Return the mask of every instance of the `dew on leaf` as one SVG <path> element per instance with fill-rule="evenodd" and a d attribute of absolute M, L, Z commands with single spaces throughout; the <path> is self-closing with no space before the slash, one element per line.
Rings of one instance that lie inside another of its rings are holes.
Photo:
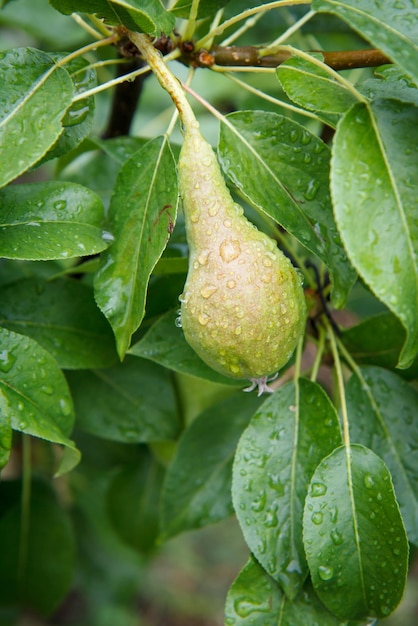
<path fill-rule="evenodd" d="M 318 525 L 322 524 L 323 520 L 323 513 L 319 511 L 313 513 L 311 517 L 312 522 L 316 525 Z"/>
<path fill-rule="evenodd" d="M 311 486 L 311 496 L 314 497 L 318 497 L 323 495 L 327 492 L 327 488 L 325 484 L 318 482 L 313 482 Z"/>
<path fill-rule="evenodd" d="M 331 580 L 334 575 L 334 571 L 332 567 L 324 565 L 320 565 L 318 568 L 318 574 L 320 578 L 324 581 L 328 581 Z"/>
<path fill-rule="evenodd" d="M 0 371 L 4 372 L 5 373 L 9 372 L 15 363 L 16 361 L 16 357 L 11 350 L 4 349 L 0 351 Z"/>

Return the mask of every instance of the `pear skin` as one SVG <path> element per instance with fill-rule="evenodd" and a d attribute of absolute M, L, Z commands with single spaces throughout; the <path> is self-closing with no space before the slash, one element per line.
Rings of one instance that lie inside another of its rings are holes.
<path fill-rule="evenodd" d="M 300 278 L 290 261 L 277 247 L 276 243 L 247 220 L 242 209 L 233 199 L 226 185 L 214 152 L 199 131 L 197 123 L 186 130 L 179 160 L 179 180 L 189 246 L 189 269 L 183 293 L 180 297 L 181 305 L 180 319 L 186 340 L 206 364 L 227 377 L 251 379 L 255 385 L 265 384 L 268 376 L 276 372 L 288 362 L 304 329 L 306 317 L 306 306 Z"/>

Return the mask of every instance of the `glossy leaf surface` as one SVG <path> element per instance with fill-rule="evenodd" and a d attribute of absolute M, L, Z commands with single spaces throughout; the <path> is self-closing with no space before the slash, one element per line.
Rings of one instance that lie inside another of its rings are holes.
<path fill-rule="evenodd" d="M 226 599 L 225 616 L 225 626 L 301 626 L 305 624 L 311 626 L 346 626 L 347 622 L 339 619 L 327 611 L 323 604 L 321 603 L 310 585 L 306 585 L 296 599 L 291 602 L 285 595 L 276 581 L 268 575 L 252 555 L 247 563 L 231 586 Z"/>
<path fill-rule="evenodd" d="M 282 387 L 263 403 L 242 435 L 238 446 L 234 463 L 232 492 L 235 511 L 247 542 L 254 555 L 272 577 L 279 582 L 289 598 L 294 599 L 301 588 L 308 572 L 302 541 L 302 516 L 304 503 L 310 479 L 318 463 L 336 447 L 341 444 L 341 436 L 337 413 L 320 386 L 301 378 L 297 384 L 289 383 Z"/>
<path fill-rule="evenodd" d="M 71 103 L 73 92 L 73 84 L 67 70 L 56 66 L 54 61 L 47 53 L 30 48 L 17 48 L 0 54 L 0 83 L 2 87 L 0 94 L 0 149 L 2 156 L 0 163 L 0 187 L 12 180 L 36 163 L 56 141 L 62 132 L 62 120 Z"/>
<path fill-rule="evenodd" d="M 375 294 L 401 321 L 408 333 L 400 358 L 399 367 L 410 365 L 418 350 L 418 225 L 416 219 L 416 198 L 418 190 L 417 148 L 418 144 L 418 109 L 411 105 L 391 100 L 379 100 L 370 105 L 356 104 L 340 122 L 334 140 L 334 151 L 331 172 L 331 186 L 337 223 L 345 246 L 353 264 Z"/>
<path fill-rule="evenodd" d="M 168 469 L 163 489 L 161 505 L 161 528 L 164 539 L 185 531 L 217 522 L 232 514 L 231 487 L 233 458 L 238 440 L 254 411 L 258 408 L 260 401 L 257 397 L 243 394 L 234 396 L 203 411 L 185 431 L 178 443 L 175 456 Z"/>
<path fill-rule="evenodd" d="M 347 403 L 350 419 L 350 436 L 353 442 L 359 443 L 370 448 L 384 460 L 390 472 L 410 543 L 418 544 L 418 392 L 397 375 L 377 367 L 363 367 L 358 373 L 351 376 L 347 386 Z"/>
<path fill-rule="evenodd" d="M 375 100 L 379 98 L 391 98 L 414 104 L 418 107 L 418 93 L 417 84 L 404 73 L 401 69 L 394 65 L 388 65 L 376 69 L 374 72 L 377 78 L 369 78 L 357 84 L 356 88 L 370 100 Z"/>
<path fill-rule="evenodd" d="M 10 284 L 0 289 L 0 325 L 9 329 L 32 337 L 54 357 L 61 368 L 68 369 L 77 369 L 105 367 L 115 363 L 117 358 L 113 334 L 106 320 L 96 306 L 91 288 L 79 281 L 71 280 L 58 280 L 52 281 L 29 279 Z"/>
<path fill-rule="evenodd" d="M 338 306 L 342 306 L 355 278 L 355 274 L 347 258 L 334 222 L 329 191 L 329 149 L 320 139 L 292 120 L 273 113 L 250 111 L 242 111 L 228 115 L 228 124 L 221 125 L 219 151 L 222 168 L 249 202 L 269 215 L 293 235 L 309 250 L 318 256 L 329 267 L 334 287 L 333 301 Z"/>
<path fill-rule="evenodd" d="M 166 138 L 158 137 L 149 142 L 122 166 L 112 195 L 109 217 L 112 232 L 115 237 L 115 241 L 109 250 L 103 255 L 102 262 L 95 281 L 95 294 L 97 303 L 109 321 L 114 331 L 120 356 L 124 355 L 129 346 L 132 334 L 139 326 L 144 316 L 146 294 L 150 275 L 166 245 L 176 219 L 178 197 L 177 180 L 174 160 Z"/>
<path fill-rule="evenodd" d="M 46 160 L 57 158 L 74 149 L 89 133 L 93 125 L 95 108 L 95 99 L 91 95 L 90 97 L 73 102 L 67 110 L 63 119 L 62 118 L 63 131 L 57 142 L 53 146 L 47 153 L 44 158 Z M 73 82 L 74 96 L 78 96 L 85 91 L 96 86 L 97 83 L 95 70 L 90 67 L 90 63 L 85 58 L 77 57 L 64 65 Z M 62 55 L 50 55 L 58 62 L 62 57 Z"/>
<path fill-rule="evenodd" d="M 344 85 L 336 80 L 336 74 L 323 68 L 315 62 L 315 59 L 309 60 L 295 56 L 279 66 L 277 70 L 277 76 L 288 96 L 296 103 L 310 110 L 332 114 L 336 117 L 327 119 L 334 127 L 338 119 L 339 114 L 344 113 L 357 101 Z"/>
<path fill-rule="evenodd" d="M 107 369 L 99 369 L 90 371 L 70 372 L 68 377 L 74 400 L 77 418 L 77 425 L 82 429 L 99 437 L 127 443 L 171 440 L 175 438 L 179 429 L 179 423 L 175 408 L 174 393 L 169 376 L 163 369 L 154 364 L 138 359 L 128 357 L 122 363 Z"/>
<path fill-rule="evenodd" d="M 99 197 L 90 189 L 72 183 L 51 181 L 50 182 L 13 185 L 0 190 L 0 202 L 2 209 L 0 220 L 0 256 L 13 259 L 34 260 L 62 259 L 94 254 L 103 250 L 108 246 L 113 237 L 103 229 L 103 206 Z"/>
<path fill-rule="evenodd" d="M 134 344 L 129 350 L 129 354 L 151 360 L 171 370 L 227 385 L 244 386 L 245 382 L 225 377 L 215 371 L 204 363 L 186 341 L 182 329 L 176 326 L 177 311 L 169 311 L 158 320 L 138 343 Z"/>
<path fill-rule="evenodd" d="M 418 50 L 417 4 L 415 0 L 404 0 L 400 3 L 392 2 L 383 2 L 379 0 L 313 0 L 311 8 L 315 11 L 331 12 L 343 19 L 364 38 L 388 55 L 393 61 L 397 63 L 411 76 L 418 80 L 418 69 L 416 61 Z"/>
<path fill-rule="evenodd" d="M 151 35 L 160 36 L 161 32 L 168 35 L 171 31 L 174 25 L 174 17 L 167 12 L 159 0 L 50 0 L 52 5 L 60 11 L 66 14 L 70 14 L 75 11 L 87 13 L 95 13 L 107 21 L 112 24 L 121 24 L 132 30 L 140 30 Z"/>
<path fill-rule="evenodd" d="M 79 453 L 74 444 L 69 438 L 73 427 L 74 415 L 72 400 L 64 377 L 56 362 L 49 353 L 32 339 L 4 329 L 0 329 L 0 391 L 7 401 L 6 416 L 10 421 L 13 429 L 69 447 L 70 456 L 65 458 L 65 470 L 69 469 L 79 461 Z"/>
<path fill-rule="evenodd" d="M 349 451 L 341 446 L 320 463 L 312 478 L 304 510 L 304 545 L 312 579 L 316 592 L 329 610 L 343 619 L 364 619 L 368 617 L 386 617 L 396 608 L 403 595 L 408 563 L 408 545 L 405 531 L 391 482 L 389 471 L 381 459 L 369 449 L 356 444 Z"/>

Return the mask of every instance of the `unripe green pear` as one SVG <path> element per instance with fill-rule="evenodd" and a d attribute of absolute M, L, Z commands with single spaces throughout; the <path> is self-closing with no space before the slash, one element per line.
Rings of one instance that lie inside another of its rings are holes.
<path fill-rule="evenodd" d="M 188 274 L 181 300 L 181 323 L 186 339 L 203 361 L 220 373 L 229 377 L 251 379 L 260 391 L 269 390 L 266 385 L 267 377 L 284 366 L 291 356 L 304 327 L 306 316 L 306 306 L 300 278 L 290 261 L 277 247 L 276 243 L 247 220 L 241 207 L 235 203 L 226 185 L 214 152 L 194 124 L 186 129 L 179 161 L 179 180 L 190 253 Z"/>

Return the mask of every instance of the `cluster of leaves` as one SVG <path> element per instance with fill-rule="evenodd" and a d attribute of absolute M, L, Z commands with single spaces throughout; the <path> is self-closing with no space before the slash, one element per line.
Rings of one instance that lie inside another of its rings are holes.
<path fill-rule="evenodd" d="M 285 47 L 292 57 L 269 75 L 272 83 L 257 92 L 271 99 L 222 117 L 218 147 L 219 162 L 236 193 L 264 216 L 271 230 L 278 223 L 287 234 L 279 235 L 294 257 L 316 265 L 318 276 L 329 275 L 331 305 L 343 309 L 355 284 L 362 283 L 369 302 L 380 303 L 382 311 L 337 335 L 324 313 L 307 327 L 319 350 L 310 378 L 302 377 L 299 353 L 293 378 L 266 400 L 240 393 L 243 383 L 223 378 L 198 359 L 175 324 L 177 306 L 188 266 L 183 221 L 177 218 L 176 146 L 167 135 L 102 139 L 97 136 L 94 92 L 97 80 L 92 51 L 96 48 L 113 61 L 119 26 L 155 36 L 171 34 L 175 26 L 208 41 L 223 32 L 218 22 L 211 31 L 210 19 L 227 3 L 178 0 L 169 12 L 156 0 L 50 0 L 51 15 L 78 13 L 102 39 L 70 54 L 22 46 L 0 52 L 0 467 L 4 468 L 0 491 L 0 617 L 11 622 L 25 606 L 49 615 L 70 591 L 76 566 L 79 580 L 87 581 L 91 568 L 112 563 L 115 538 L 140 554 L 152 552 L 160 541 L 223 519 L 235 512 L 252 556 L 228 592 L 225 623 L 229 626 L 288 624 L 357 625 L 391 614 L 402 598 L 408 566 L 408 544 L 418 546 L 418 394 L 412 382 L 417 374 L 418 330 L 417 230 L 418 62 L 417 8 L 413 0 L 390 4 L 374 0 L 328 0 L 278 2 L 292 22 L 311 10 L 312 23 L 332 14 L 354 45 L 367 42 L 383 51 L 394 62 L 354 81 L 326 66 L 320 53 L 309 54 L 294 46 Z M 316 381 L 321 358 L 327 361 L 330 345 L 337 372 L 339 403 Z M 19 24 L 15 2 L 3 1 L 2 24 Z M 106 522 L 98 532 L 110 555 L 97 564 L 97 511 Z M 319 136 L 324 127 L 334 130 L 330 146 Z M 313 285 L 313 273 L 301 262 L 307 283 Z M 246 3 L 238 2 L 234 14 L 245 16 Z M 284 109 L 272 95 L 280 89 Z M 42 181 L 29 182 L 38 170 Z M 287 30 L 281 19 L 272 26 Z M 299 31 L 294 44 L 306 41 Z M 53 471 L 63 479 L 50 480 Z"/>

